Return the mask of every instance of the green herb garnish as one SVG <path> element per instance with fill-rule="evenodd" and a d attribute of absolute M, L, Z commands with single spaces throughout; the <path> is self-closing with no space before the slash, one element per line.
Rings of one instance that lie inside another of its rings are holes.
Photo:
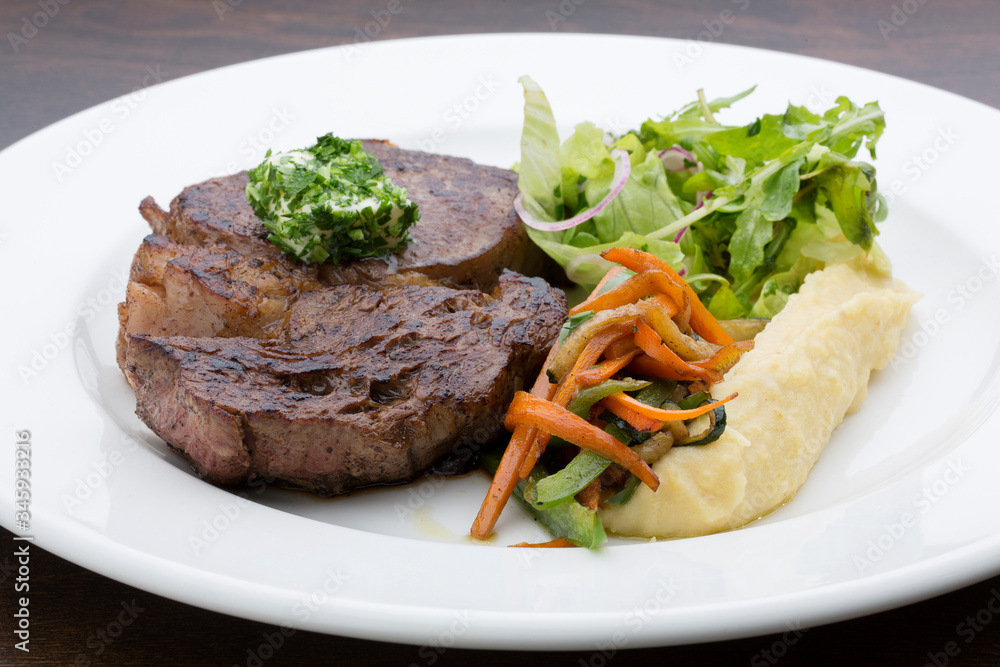
<path fill-rule="evenodd" d="M 417 205 L 408 199 L 406 191 L 390 182 L 374 155 L 364 150 L 360 141 L 347 141 L 328 134 L 319 138 L 313 147 L 273 155 L 269 150 L 262 164 L 248 172 L 250 180 L 246 188 L 248 200 L 271 234 L 267 238 L 293 258 L 309 263 L 319 263 L 329 260 L 335 263 L 356 259 L 385 256 L 408 241 L 407 229 L 419 219 Z"/>

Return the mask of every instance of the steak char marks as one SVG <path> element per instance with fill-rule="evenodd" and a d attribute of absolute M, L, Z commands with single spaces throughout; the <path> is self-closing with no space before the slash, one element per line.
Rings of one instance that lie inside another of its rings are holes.
<path fill-rule="evenodd" d="M 289 259 L 267 240 L 267 230 L 246 202 L 246 173 L 212 180 L 186 188 L 165 212 L 149 197 L 139 207 L 155 233 L 145 239 L 134 257 L 126 299 L 119 307 L 118 362 L 136 393 L 138 415 L 153 431 L 186 456 L 204 479 L 227 486 L 262 478 L 324 494 L 339 494 L 364 485 L 407 481 L 464 443 L 482 444 L 502 434 L 502 416 L 516 389 L 532 382 L 566 318 L 565 297 L 542 280 L 505 270 L 510 267 L 537 275 L 547 270 L 541 252 L 531 244 L 511 207 L 517 183 L 512 172 L 474 164 L 467 160 L 401 150 L 385 142 L 365 141 L 390 176 L 420 207 L 421 217 L 405 250 L 387 260 L 368 260 L 310 268 Z"/>
<path fill-rule="evenodd" d="M 270 338 L 281 335 L 287 319 L 288 309 L 301 293 L 321 288 L 314 269 L 290 265 L 280 258 L 247 256 L 221 245 L 205 247 L 179 244 L 161 235 L 151 234 L 145 238 L 134 256 L 125 301 L 119 305 L 120 336 L 117 344 L 119 365 L 123 367 L 125 336 L 129 333 L 147 333 L 161 335 L 212 336 L 243 336 Z"/>
<path fill-rule="evenodd" d="M 264 477 L 322 494 L 339 494 L 361 486 L 408 480 L 463 443 L 483 444 L 501 434 L 503 414 L 515 391 L 538 372 L 566 314 L 564 297 L 541 280 L 504 272 L 493 295 L 440 287 L 343 285 L 306 293 L 292 307 L 285 341 L 232 338 L 130 336 L 126 366 L 131 384 L 136 390 L 139 417 L 170 444 L 188 455 L 203 478 L 226 485 Z"/>

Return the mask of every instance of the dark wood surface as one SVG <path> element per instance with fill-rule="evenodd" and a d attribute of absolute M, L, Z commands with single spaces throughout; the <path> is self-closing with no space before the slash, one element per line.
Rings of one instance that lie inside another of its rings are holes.
<path fill-rule="evenodd" d="M 14 607 L 14 543 L 9 532 L 0 530 L 0 596 L 3 621 L 0 636 L 0 664 L 257 665 L 360 664 L 420 665 L 505 664 L 586 665 L 619 664 L 779 664 L 1000 665 L 1000 624 L 987 606 L 1000 588 L 1000 576 L 924 602 L 862 618 L 810 629 L 791 645 L 777 635 L 690 646 L 624 651 L 608 657 L 588 651 L 547 653 L 484 652 L 453 649 L 440 654 L 415 646 L 386 644 L 299 631 L 282 640 L 275 651 L 259 650 L 276 628 L 194 608 L 110 580 L 35 548 L 31 561 L 31 653 L 14 651 L 11 618 Z M 271 55 L 347 43 L 388 1 L 352 2 L 233 0 L 171 0 L 152 2 L 81 0 L 3 0 L 0 13 L 0 149 L 72 113 L 133 90 L 149 65 L 157 65 L 172 78 Z M 636 0 L 614 4 L 561 0 L 573 12 L 552 27 L 549 11 L 559 15 L 560 1 L 486 3 L 400 1 L 403 8 L 376 39 L 482 32 L 586 32 L 649 35 L 693 40 L 724 8 L 746 7 L 717 40 L 825 58 L 903 76 L 1000 107 L 1000 5 L 992 0 L 885 0 L 880 2 L 817 0 L 722 0 L 660 3 Z M 51 15 L 29 40 L 10 38 L 47 5 Z M 135 620 L 118 632 L 114 623 L 125 606 L 133 609 Z"/>

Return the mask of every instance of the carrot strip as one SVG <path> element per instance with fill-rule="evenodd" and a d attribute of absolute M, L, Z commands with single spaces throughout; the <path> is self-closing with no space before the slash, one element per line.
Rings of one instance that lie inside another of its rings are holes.
<path fill-rule="evenodd" d="M 632 321 L 614 323 L 594 334 L 582 351 L 573 366 L 555 392 L 549 396 L 548 400 L 561 407 L 566 407 L 575 397 L 581 385 L 578 380 L 579 374 L 593 366 L 610 344 L 631 335 L 634 324 Z M 525 480 L 544 451 L 552 434 L 542 431 L 536 437 L 530 453 L 522 463 L 519 472 L 519 477 Z"/>
<path fill-rule="evenodd" d="M 672 303 L 671 317 L 682 309 L 686 297 L 683 288 L 677 284 L 663 271 L 647 270 L 630 278 L 617 287 L 605 293 L 591 298 L 576 306 L 569 311 L 570 316 L 590 310 L 596 312 L 610 309 L 633 303 L 650 296 L 662 294 L 667 295 Z"/>
<path fill-rule="evenodd" d="M 471 534 L 484 540 L 492 531 L 519 478 L 526 478 L 541 455 L 549 437 L 546 433 L 544 441 L 539 441 L 539 428 L 531 426 L 515 428 L 510 441 L 495 475 L 488 493 L 473 524 Z M 559 388 L 548 381 L 547 370 L 557 351 L 557 345 L 553 345 L 530 393 L 538 399 L 554 399 Z M 613 267 L 605 275 L 594 290 L 594 294 L 598 293 L 610 279 L 625 269 L 621 267 Z M 581 366 L 580 370 L 591 367 L 603 352 L 603 348 L 586 366 Z M 571 371 L 570 377 L 576 378 Z"/>
<path fill-rule="evenodd" d="M 664 421 L 686 420 L 694 418 L 711 411 L 723 404 L 737 397 L 737 392 L 723 399 L 703 405 L 697 408 L 685 410 L 665 410 L 647 405 L 622 392 L 603 399 L 607 406 L 620 405 L 630 408 L 652 419 Z"/>
<path fill-rule="evenodd" d="M 754 347 L 754 340 L 747 340 L 732 343 L 723 347 L 713 356 L 709 359 L 690 362 L 692 366 L 713 370 L 719 373 L 723 374 L 733 367 L 739 360 L 744 352 L 748 351 Z"/>
<path fill-rule="evenodd" d="M 524 427 L 515 430 L 505 451 L 488 493 L 473 524 L 471 534 L 482 539 L 488 537 L 515 487 L 519 478 L 520 468 L 525 461 L 531 460 L 533 465 L 538 429 L 533 427 Z M 556 353 L 557 346 L 553 344 L 532 387 L 531 393 L 539 398 L 552 399 L 557 387 L 549 382 L 546 371 Z"/>
<path fill-rule="evenodd" d="M 634 348 L 632 351 L 622 356 L 605 361 L 589 369 L 580 372 L 577 376 L 577 380 L 581 387 L 585 387 L 598 384 L 610 378 L 616 373 L 627 365 L 635 356 L 639 354 L 640 350 Z"/>
<path fill-rule="evenodd" d="M 630 320 L 612 324 L 595 333 L 588 342 L 564 380 L 556 396 L 555 402 L 560 405 L 567 405 L 575 396 L 575 390 L 579 375 L 593 366 L 613 343 L 632 336 L 638 320 Z"/>
<path fill-rule="evenodd" d="M 537 463 L 544 451 L 539 444 L 537 435 L 527 457 L 523 460 L 518 472 L 519 479 L 526 479 L 530 475 L 531 471 Z M 547 445 L 549 438 L 546 438 L 544 445 Z"/>
<path fill-rule="evenodd" d="M 491 533 L 505 505 L 517 484 L 520 466 L 530 450 L 537 429 L 525 424 L 514 429 L 513 434 L 491 483 L 490 489 L 480 508 L 471 530 L 473 536 L 484 539 Z"/>
<path fill-rule="evenodd" d="M 519 469 L 518 474 L 518 479 L 526 479 L 536 463 L 542 452 L 539 448 L 538 436 L 539 434 L 538 429 L 532 428 L 530 434 L 530 442 L 527 454 L 523 460 Z M 550 384 L 548 394 L 544 397 L 550 401 L 554 398 L 557 388 L 556 386 Z M 542 398 L 533 391 L 532 394 Z M 548 437 L 542 446 L 547 443 Z"/>
<path fill-rule="evenodd" d="M 662 429 L 664 425 L 663 421 L 658 420 L 647 416 L 620 402 L 601 400 L 600 405 L 629 424 L 639 432 L 648 433 L 656 432 Z"/>
<path fill-rule="evenodd" d="M 625 267 L 613 267 L 608 270 L 591 293 L 588 298 L 591 298 L 602 290 L 608 281 L 623 271 Z"/>
<path fill-rule="evenodd" d="M 484 538 L 491 533 L 519 478 L 526 477 L 542 455 L 550 438 L 554 435 L 611 459 L 629 471 L 655 491 L 660 482 L 649 466 L 630 449 L 599 428 L 565 409 L 581 388 L 606 380 L 625 367 L 655 371 L 643 374 L 676 379 L 716 382 L 752 344 L 736 345 L 698 298 L 695 292 L 667 263 L 648 253 L 634 249 L 612 248 L 601 255 L 621 265 L 608 271 L 588 300 L 571 310 L 571 314 L 592 310 L 606 310 L 650 297 L 669 318 L 690 311 L 690 326 L 700 337 L 724 348 L 708 359 L 687 363 L 676 355 L 649 326 L 640 320 L 615 323 L 596 333 L 587 344 L 559 385 L 550 384 L 546 371 L 556 353 L 556 345 L 552 349 L 530 393 L 518 391 L 507 413 L 504 423 L 513 435 L 471 529 L 474 536 Z M 694 418 L 734 398 L 734 394 L 721 401 L 690 410 L 664 410 L 650 407 L 622 393 L 603 399 L 604 406 L 640 430 L 660 429 L 663 421 Z M 638 274 L 603 295 L 598 294 L 611 278 L 622 271 L 624 266 Z M 562 537 L 547 543 L 511 545 L 533 547 L 575 546 Z M 595 366 L 603 354 L 608 360 Z"/>
<path fill-rule="evenodd" d="M 611 344 L 605 352 L 605 359 L 612 360 L 628 355 L 634 351 L 641 352 L 635 344 L 634 339 L 624 338 Z"/>
<path fill-rule="evenodd" d="M 675 379 L 688 380 L 701 379 L 710 383 L 721 380 L 721 375 L 713 370 L 692 365 L 682 359 L 665 344 L 657 333 L 644 322 L 640 321 L 636 324 L 635 342 L 648 356 L 667 367 L 676 374 Z"/>
<path fill-rule="evenodd" d="M 733 342 L 732 338 L 724 331 L 715 318 L 702 303 L 694 291 L 676 272 L 669 264 L 652 254 L 636 249 L 615 247 L 604 251 L 601 256 L 606 259 L 617 263 L 638 273 L 653 270 L 658 270 L 663 272 L 683 288 L 688 297 L 691 307 L 691 325 L 695 332 L 706 340 L 718 345 L 727 345 Z"/>
<path fill-rule="evenodd" d="M 563 380 L 551 400 L 555 405 L 564 408 L 569 405 L 576 396 L 581 385 L 578 380 L 579 374 L 594 365 L 610 344 L 625 337 L 631 336 L 634 325 L 634 321 L 625 321 L 612 324 L 594 334 L 582 351 L 570 371 Z M 525 479 L 543 453 L 552 434 L 542 431 L 537 436 L 532 453 L 522 464 L 519 474 L 521 479 Z"/>
<path fill-rule="evenodd" d="M 507 413 L 504 425 L 509 429 L 514 429 L 519 425 L 534 426 L 543 432 L 547 432 L 583 448 L 601 455 L 619 464 L 637 477 L 654 491 L 659 487 L 659 481 L 652 469 L 633 451 L 613 437 L 574 414 L 565 408 L 537 398 L 527 392 L 518 392 Z"/>
<path fill-rule="evenodd" d="M 547 542 L 537 543 L 529 543 L 525 542 L 509 545 L 510 548 L 568 548 L 577 547 L 577 545 L 562 537 L 558 537 Z"/>

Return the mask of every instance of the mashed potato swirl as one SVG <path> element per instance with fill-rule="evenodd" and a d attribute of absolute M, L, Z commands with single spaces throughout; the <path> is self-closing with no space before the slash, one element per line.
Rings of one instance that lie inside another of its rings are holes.
<path fill-rule="evenodd" d="M 702 535 L 739 527 L 774 510 L 793 496 L 803 483 L 838 424 L 864 401 L 871 372 L 886 366 L 894 356 L 908 313 L 919 296 L 901 282 L 878 273 L 861 261 L 833 265 L 808 276 L 800 290 L 755 340 L 755 345 L 710 393 L 716 398 L 738 392 L 740 396 L 727 405 L 728 425 L 720 440 L 702 447 L 675 447 L 652 466 L 661 483 L 656 493 L 641 485 L 626 505 L 601 507 L 601 517 L 607 531 L 623 535 L 664 538 Z"/>

